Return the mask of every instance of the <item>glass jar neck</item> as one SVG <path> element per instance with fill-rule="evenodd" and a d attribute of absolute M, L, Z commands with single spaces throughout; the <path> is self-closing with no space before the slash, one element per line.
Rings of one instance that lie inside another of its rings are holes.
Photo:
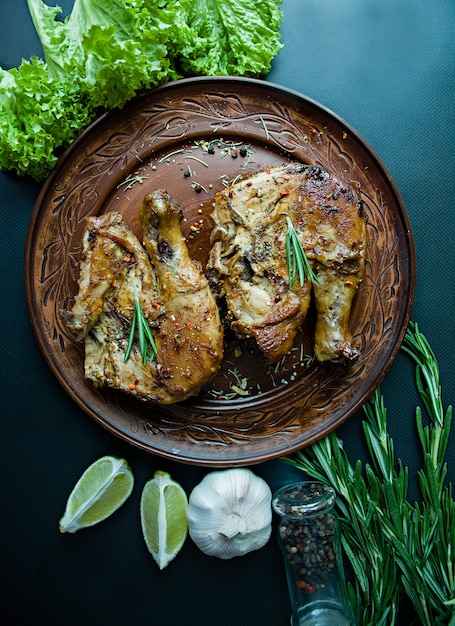
<path fill-rule="evenodd" d="M 283 487 L 275 493 L 272 501 L 272 505 L 275 512 L 282 517 L 295 518 L 299 518 L 303 516 L 313 516 L 327 513 L 334 507 L 336 496 L 335 491 L 330 487 L 322 483 L 314 481 L 304 481 Z"/>

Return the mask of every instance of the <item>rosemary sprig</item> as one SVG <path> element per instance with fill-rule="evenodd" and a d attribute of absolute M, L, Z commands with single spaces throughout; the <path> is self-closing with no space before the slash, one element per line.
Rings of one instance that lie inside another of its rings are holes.
<path fill-rule="evenodd" d="M 133 314 L 128 342 L 126 352 L 125 350 L 124 363 L 128 360 L 134 343 L 136 332 L 138 336 L 140 350 L 144 366 L 148 360 L 152 361 L 157 353 L 157 349 L 153 335 L 147 319 L 142 310 L 137 294 L 135 293 Z"/>
<path fill-rule="evenodd" d="M 352 567 L 355 577 L 354 583 L 348 582 L 348 596 L 357 625 L 368 626 L 382 625 L 387 626 L 394 624 L 398 611 L 401 592 L 398 572 L 392 551 L 387 548 L 380 520 L 377 513 L 382 485 L 371 469 L 364 469 L 360 461 L 352 465 L 337 435 L 333 433 L 304 450 L 297 452 L 283 460 L 302 470 L 309 476 L 332 486 L 337 494 L 337 504 L 342 532 L 342 545 Z"/>
<path fill-rule="evenodd" d="M 372 464 L 351 464 L 340 440 L 333 433 L 310 447 L 282 459 L 310 475 L 330 485 L 337 491 L 342 533 L 342 543 L 355 575 L 354 583 L 349 583 L 349 598 L 358 625 L 369 626 L 380 624 L 393 626 L 396 622 L 401 595 L 406 594 L 414 607 L 419 622 L 425 626 L 455 625 L 455 503 L 452 497 L 452 486 L 445 484 L 447 469 L 445 458 L 451 426 L 452 408 L 443 409 L 437 360 L 426 339 L 419 331 L 417 324 L 410 323 L 402 349 L 416 362 L 416 386 L 427 413 L 427 425 L 424 425 L 421 407 L 416 408 L 417 430 L 423 453 L 423 466 L 418 473 L 422 502 L 412 504 L 407 500 L 408 470 L 395 456 L 393 442 L 387 431 L 387 414 L 382 394 L 378 388 L 364 408 L 366 419 L 362 424 Z"/>
<path fill-rule="evenodd" d="M 308 280 L 313 283 L 319 283 L 317 278 L 306 255 L 296 231 L 289 217 L 287 215 L 286 251 L 286 255 L 289 283 L 291 288 L 298 272 L 300 284 L 303 287 L 305 280 Z"/>

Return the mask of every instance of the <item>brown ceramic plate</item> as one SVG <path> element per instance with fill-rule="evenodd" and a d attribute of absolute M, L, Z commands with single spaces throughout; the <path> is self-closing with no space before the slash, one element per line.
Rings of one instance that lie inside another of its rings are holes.
<path fill-rule="evenodd" d="M 188 79 L 171 83 L 141 95 L 122 110 L 105 114 L 84 131 L 62 157 L 41 191 L 32 217 L 27 239 L 25 272 L 28 306 L 38 343 L 55 376 L 80 407 L 111 432 L 145 450 L 170 459 L 207 466 L 240 466 L 276 458 L 310 444 L 336 428 L 361 407 L 388 371 L 400 347 L 411 314 L 415 277 L 415 252 L 409 219 L 396 187 L 380 160 L 355 130 L 329 110 L 302 95 L 260 80 L 218 77 Z M 209 247 L 211 201 L 214 193 L 233 178 L 292 160 L 322 165 L 340 176 L 359 183 L 368 221 L 369 242 L 367 271 L 352 310 L 351 327 L 363 355 L 352 367 L 316 363 L 312 358 L 313 314 L 288 357 L 271 370 L 253 347 L 227 335 L 224 365 L 214 381 L 192 400 L 166 407 L 141 404 L 117 391 L 96 389 L 83 376 L 83 351 L 61 323 L 58 313 L 75 294 L 85 216 L 119 210 L 140 236 L 136 209 L 147 191 L 164 187 L 184 206 L 184 229 L 192 256 L 205 263 Z"/>

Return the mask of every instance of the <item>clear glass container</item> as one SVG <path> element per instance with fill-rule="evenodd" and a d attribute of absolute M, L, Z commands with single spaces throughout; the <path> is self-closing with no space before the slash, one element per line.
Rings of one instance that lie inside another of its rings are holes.
<path fill-rule="evenodd" d="M 291 622 L 293 626 L 353 626 L 354 622 L 348 602 L 341 552 L 339 520 L 333 510 L 337 496 L 333 489 L 319 482 L 307 481 L 288 485 L 278 490 L 273 496 L 272 505 L 275 512 L 279 515 L 278 530 L 278 540 L 283 555 L 292 609 L 292 617 Z"/>

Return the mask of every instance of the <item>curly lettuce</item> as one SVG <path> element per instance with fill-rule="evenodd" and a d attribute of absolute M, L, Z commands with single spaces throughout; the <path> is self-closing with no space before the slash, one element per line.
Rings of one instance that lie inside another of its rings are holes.
<path fill-rule="evenodd" d="M 0 168 L 31 176 L 37 180 L 43 180 L 55 164 L 60 150 L 70 144 L 77 135 L 97 114 L 100 109 L 120 108 L 140 91 L 184 76 L 195 75 L 240 75 L 256 77 L 263 76 L 270 70 L 272 58 L 280 51 L 281 0 L 99 0 L 75 0 L 71 14 L 62 20 L 60 7 L 50 7 L 41 0 L 27 0 L 30 13 L 42 46 L 44 59 L 33 58 L 10 70 L 0 69 Z"/>
<path fill-rule="evenodd" d="M 30 61 L 23 61 L 20 67 L 7 71 L 0 68 L 0 165 L 3 170 L 12 170 L 21 175 L 28 175 L 38 181 L 45 178 L 55 164 L 62 146 L 68 146 L 86 125 L 91 122 L 95 114 L 90 104 L 71 80 L 62 81 L 53 79 L 49 74 L 46 63 L 34 56 Z"/>
<path fill-rule="evenodd" d="M 55 21 L 60 9 L 47 7 L 41 0 L 28 0 L 29 9 L 36 29 L 42 44 L 45 59 L 52 77 L 63 79 L 69 74 L 78 82 L 80 90 L 89 95 L 93 105 L 109 109 L 121 107 L 141 89 L 152 87 L 180 76 L 175 70 L 166 45 L 171 38 L 175 11 L 161 8 L 163 2 L 155 1 L 141 2 L 118 0 L 75 0 L 71 13 L 65 21 Z M 171 6 L 179 3 L 167 3 Z"/>
<path fill-rule="evenodd" d="M 256 77 L 265 75 L 270 71 L 272 59 L 277 55 L 282 46 L 280 42 L 280 27 L 282 18 L 281 3 L 273 0 L 181 0 L 186 12 L 185 21 L 189 29 L 189 37 L 183 44 L 180 54 L 181 65 L 185 73 L 201 75 L 228 75 Z"/>

